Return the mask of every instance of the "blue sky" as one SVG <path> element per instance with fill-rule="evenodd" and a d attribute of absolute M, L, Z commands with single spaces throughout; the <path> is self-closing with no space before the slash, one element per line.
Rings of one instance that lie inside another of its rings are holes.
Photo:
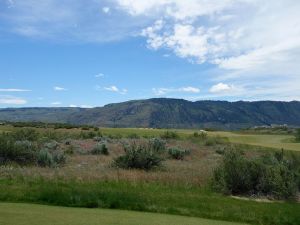
<path fill-rule="evenodd" d="M 59 0 L 0 0 L 0 107 L 67 106 L 93 107 L 121 101 L 159 97 L 182 98 L 193 101 L 206 99 L 235 101 L 240 100 L 300 100 L 300 15 L 300 3 L 296 0 L 216 0 L 207 1 L 203 0 L 151 0 L 147 1 L 131 0 Z"/>

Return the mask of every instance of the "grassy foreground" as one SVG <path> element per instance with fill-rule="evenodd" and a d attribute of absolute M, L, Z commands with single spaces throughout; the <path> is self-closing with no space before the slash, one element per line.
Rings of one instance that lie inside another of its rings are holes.
<path fill-rule="evenodd" d="M 300 225 L 300 204 L 296 203 L 266 202 L 260 202 L 236 199 L 213 193 L 208 190 L 202 188 L 183 186 L 162 185 L 154 183 L 141 183 L 113 182 L 109 181 L 103 182 L 82 183 L 73 181 L 52 181 L 38 180 L 32 181 L 0 180 L 0 201 L 36 203 L 51 205 L 77 207 L 120 209 L 149 212 L 153 212 L 187 216 L 244 223 L 270 225 Z"/>
<path fill-rule="evenodd" d="M 73 225 L 81 225 L 85 224 L 94 225 L 167 225 L 171 224 L 174 225 L 220 225 L 220 224 L 227 225 L 241 225 L 241 223 L 235 223 L 220 221 L 202 219 L 198 218 L 154 213 L 146 213 L 121 210 L 97 209 L 71 208 L 30 204 L 14 203 L 0 203 L 0 225 L 41 225 L 39 224 L 47 225 L 66 225 L 64 224 Z"/>

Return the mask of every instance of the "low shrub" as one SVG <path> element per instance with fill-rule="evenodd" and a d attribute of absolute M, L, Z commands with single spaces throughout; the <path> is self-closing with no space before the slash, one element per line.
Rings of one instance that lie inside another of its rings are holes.
<path fill-rule="evenodd" d="M 54 161 L 56 166 L 60 166 L 65 164 L 66 162 L 66 155 L 62 152 L 54 152 L 53 155 L 53 159 Z"/>
<path fill-rule="evenodd" d="M 226 154 L 225 153 L 226 149 L 224 146 L 220 146 L 216 149 L 216 153 L 222 155 Z"/>
<path fill-rule="evenodd" d="M 207 138 L 208 135 L 206 131 L 201 131 L 199 132 L 194 132 L 193 135 L 194 137 L 199 138 L 203 140 Z"/>
<path fill-rule="evenodd" d="M 173 148 L 169 148 L 168 151 L 169 156 L 173 159 L 179 160 L 183 160 L 186 155 L 190 154 L 190 151 L 188 150 L 182 149 L 178 147 L 171 147 Z"/>
<path fill-rule="evenodd" d="M 108 155 L 109 153 L 108 149 L 105 143 L 98 143 L 100 144 L 96 144 L 96 146 L 92 149 L 91 153 L 94 155 Z"/>
<path fill-rule="evenodd" d="M 132 133 L 128 135 L 127 138 L 132 139 L 138 139 L 141 137 L 139 135 L 135 133 Z"/>
<path fill-rule="evenodd" d="M 137 169 L 149 170 L 160 166 L 162 161 L 163 161 L 162 157 L 148 145 L 141 145 L 131 144 L 131 145 L 124 148 L 126 154 L 119 157 L 114 160 L 114 165 L 120 168 L 128 169 L 132 168 Z"/>
<path fill-rule="evenodd" d="M 177 133 L 174 131 L 165 131 L 162 135 L 161 133 L 161 138 L 166 139 L 178 139 L 179 137 L 178 133 Z"/>
<path fill-rule="evenodd" d="M 55 150 L 59 147 L 59 143 L 55 141 L 50 141 L 52 142 L 45 143 L 44 146 L 45 148 L 51 150 Z"/>
<path fill-rule="evenodd" d="M 163 140 L 159 138 L 153 138 L 149 140 L 149 144 L 151 149 L 157 152 L 161 152 L 165 151 L 166 147 L 166 141 Z"/>
<path fill-rule="evenodd" d="M 214 189 L 227 194 L 264 195 L 279 199 L 286 199 L 295 197 L 296 193 L 299 188 L 299 166 L 293 158 L 284 156 L 278 157 L 281 154 L 272 154 L 263 156 L 263 157 L 251 159 L 246 158 L 242 152 L 238 150 L 228 150 L 224 155 L 223 163 L 215 170 L 212 184 Z M 299 162 L 299 157 L 295 156 Z"/>
<path fill-rule="evenodd" d="M 1 135 L 0 136 L 0 163 L 15 162 L 19 164 L 30 164 L 35 162 L 36 158 L 36 151 L 37 147 L 31 142 L 26 140 L 22 141 L 15 141 L 15 140 L 11 135 L 7 134 L 3 134 Z"/>
<path fill-rule="evenodd" d="M 109 134 L 108 137 L 110 139 L 122 139 L 123 138 L 122 134 L 118 133 L 116 134 Z"/>
<path fill-rule="evenodd" d="M 79 135 L 80 138 L 83 139 L 92 139 L 97 136 L 101 136 L 101 134 L 98 130 L 98 132 L 91 131 L 87 132 L 85 131 L 81 131 Z"/>
<path fill-rule="evenodd" d="M 56 151 L 57 152 L 52 153 L 47 149 L 43 149 L 39 151 L 37 159 L 37 164 L 42 167 L 54 167 L 59 166 L 65 164 L 66 161 L 66 157 L 64 153 Z"/>
<path fill-rule="evenodd" d="M 38 157 L 37 162 L 39 166 L 44 167 L 53 167 L 54 165 L 54 160 L 52 155 L 47 149 L 43 149 L 38 153 Z"/>
<path fill-rule="evenodd" d="M 99 142 L 104 138 L 100 136 L 96 136 L 92 139 L 96 142 Z"/>
<path fill-rule="evenodd" d="M 23 128 L 25 129 L 16 130 L 18 131 L 14 131 L 9 135 L 12 135 L 13 138 L 18 141 L 29 141 L 33 142 L 38 140 L 40 135 L 35 129 L 27 128 Z"/>
<path fill-rule="evenodd" d="M 295 138 L 297 142 L 300 142 L 300 128 L 298 129 L 296 129 L 296 131 Z"/>
<path fill-rule="evenodd" d="M 66 147 L 65 154 L 72 155 L 75 153 L 75 147 L 73 145 L 69 145 L 67 149 Z"/>
<path fill-rule="evenodd" d="M 219 144 L 223 144 L 227 142 L 226 141 L 225 138 L 223 138 L 218 136 L 214 136 L 212 137 L 208 137 L 205 139 L 205 143 L 203 143 L 207 146 L 214 146 Z"/>

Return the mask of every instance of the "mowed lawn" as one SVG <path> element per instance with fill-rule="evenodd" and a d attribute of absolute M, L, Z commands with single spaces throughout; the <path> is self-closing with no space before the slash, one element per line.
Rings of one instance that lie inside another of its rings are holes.
<path fill-rule="evenodd" d="M 235 223 L 189 217 L 151 213 L 147 213 L 121 210 L 97 209 L 73 208 L 50 206 L 32 204 L 14 203 L 0 203 L 0 224 L 3 225 L 243 225 L 240 223 Z"/>
<path fill-rule="evenodd" d="M 282 135 L 254 134 L 241 134 L 230 132 L 210 132 L 210 135 L 219 135 L 223 137 L 228 137 L 229 141 L 233 143 L 246 144 L 272 148 L 283 149 L 281 148 L 288 150 L 300 151 L 300 143 L 293 143 L 292 141 L 294 137 L 291 135 Z"/>

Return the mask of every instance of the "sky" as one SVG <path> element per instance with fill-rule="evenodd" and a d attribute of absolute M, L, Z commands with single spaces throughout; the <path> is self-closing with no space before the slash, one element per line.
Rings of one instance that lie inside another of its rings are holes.
<path fill-rule="evenodd" d="M 145 1 L 135 0 L 0 0 L 0 108 L 11 107 L 91 107 L 102 106 L 106 104 L 131 100 L 163 97 L 184 99 L 192 101 L 205 100 L 249 101 L 266 100 L 289 101 L 300 100 L 300 0 L 149 0 Z"/>

